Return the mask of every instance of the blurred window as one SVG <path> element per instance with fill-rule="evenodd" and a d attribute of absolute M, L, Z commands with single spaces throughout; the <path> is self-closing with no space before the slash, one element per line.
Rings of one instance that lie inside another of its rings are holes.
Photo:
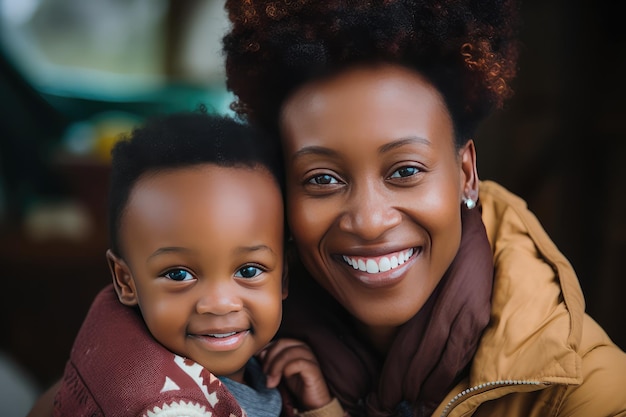
<path fill-rule="evenodd" d="M 111 101 L 148 101 L 144 95 L 175 86 L 211 93 L 211 100 L 220 99 L 229 100 L 224 91 L 223 63 L 220 48 L 221 37 L 226 29 L 226 15 L 221 0 L 0 0 L 0 45 L 4 54 L 32 85 L 45 94 Z M 220 110 L 227 110 L 219 102 Z"/>

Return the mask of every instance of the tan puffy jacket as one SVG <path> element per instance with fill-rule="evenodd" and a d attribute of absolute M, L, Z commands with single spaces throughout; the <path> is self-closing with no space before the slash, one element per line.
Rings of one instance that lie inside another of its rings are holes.
<path fill-rule="evenodd" d="M 483 212 L 482 216 L 494 255 L 495 269 L 491 321 L 482 339 L 471 369 L 470 377 L 454 388 L 433 415 L 437 416 L 562 417 L 583 417 L 626 416 L 626 354 L 613 343 L 597 323 L 585 313 L 583 295 L 573 268 L 552 242 L 534 215 L 528 210 L 525 202 L 494 182 L 484 180 L 480 186 L 480 198 Z"/>

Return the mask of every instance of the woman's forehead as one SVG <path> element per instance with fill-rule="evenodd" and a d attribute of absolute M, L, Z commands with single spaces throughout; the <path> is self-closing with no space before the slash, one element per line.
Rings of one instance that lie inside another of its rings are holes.
<path fill-rule="evenodd" d="M 437 90 L 420 75 L 409 70 L 395 67 L 353 69 L 326 80 L 312 83 L 295 92 L 286 102 L 282 112 L 281 127 L 285 146 L 288 152 L 295 152 L 305 146 L 322 146 L 330 141 L 348 140 L 354 144 L 363 144 L 377 140 L 379 146 L 386 141 L 396 140 L 412 137 L 419 137 L 430 140 L 434 135 L 452 137 L 452 125 L 450 116 Z"/>

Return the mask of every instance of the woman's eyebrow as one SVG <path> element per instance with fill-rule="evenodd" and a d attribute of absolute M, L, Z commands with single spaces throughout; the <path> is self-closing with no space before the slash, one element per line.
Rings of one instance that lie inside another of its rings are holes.
<path fill-rule="evenodd" d="M 421 144 L 430 146 L 431 142 L 427 139 L 422 137 L 416 136 L 408 136 L 410 137 L 405 137 L 385 144 L 379 147 L 378 152 L 382 154 L 394 149 L 407 145 L 412 144 Z"/>
<path fill-rule="evenodd" d="M 418 144 L 430 145 L 431 143 L 428 139 L 417 136 L 411 136 L 402 138 L 383 145 L 379 148 L 378 152 L 382 154 L 396 148 L 410 144 L 420 143 Z M 292 161 L 308 155 L 329 156 L 335 156 L 338 154 L 331 149 L 319 146 L 307 146 L 300 149 L 293 154 Z"/>
<path fill-rule="evenodd" d="M 336 156 L 337 154 L 336 152 L 328 148 L 320 146 L 306 146 L 296 151 L 293 155 L 291 160 L 295 160 L 304 157 L 308 155 L 325 156 Z"/>

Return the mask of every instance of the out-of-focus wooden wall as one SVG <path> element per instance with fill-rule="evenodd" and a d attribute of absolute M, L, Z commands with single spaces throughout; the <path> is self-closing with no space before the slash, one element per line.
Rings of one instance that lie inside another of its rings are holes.
<path fill-rule="evenodd" d="M 626 257 L 626 34 L 616 2 L 549 0 L 526 0 L 522 6 L 525 22 L 523 33 L 524 48 L 521 56 L 519 77 L 515 85 L 516 95 L 507 108 L 485 124 L 478 138 L 478 154 L 479 174 L 482 178 L 496 179 L 524 198 L 563 253 L 567 256 L 577 271 L 586 299 L 588 313 L 602 324 L 613 340 L 626 350 L 626 309 L 624 305 L 626 290 L 626 273 L 622 263 Z"/>

